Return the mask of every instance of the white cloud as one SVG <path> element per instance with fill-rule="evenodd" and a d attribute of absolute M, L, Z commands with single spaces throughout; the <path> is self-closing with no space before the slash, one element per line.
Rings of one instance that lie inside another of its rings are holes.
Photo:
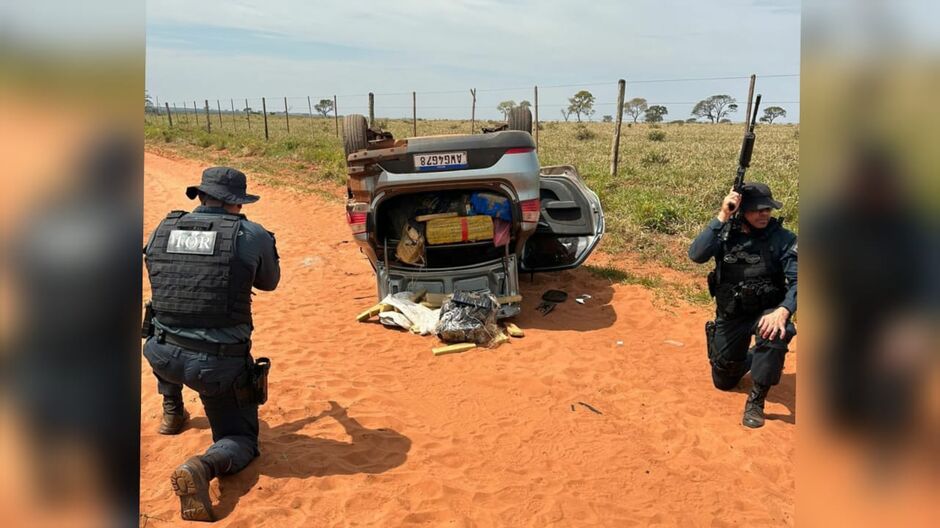
<path fill-rule="evenodd" d="M 273 37 L 301 43 L 322 43 L 366 50 L 360 56 L 344 60 L 260 55 L 247 49 L 221 53 L 167 47 L 165 42 L 148 47 L 148 87 L 153 93 L 182 94 L 205 93 L 259 95 L 263 94 L 346 93 L 422 91 L 549 84 L 639 78 L 722 76 L 749 73 L 796 73 L 799 65 L 799 15 L 747 1 L 666 1 L 458 0 L 439 2 L 414 0 L 338 2 L 267 1 L 263 2 L 206 0 L 198 2 L 162 0 L 147 3 L 148 26 L 215 27 L 272 33 Z M 694 87 L 656 86 L 656 95 L 682 101 L 734 88 Z M 776 100 L 795 100 L 798 96 L 798 83 L 794 82 Z M 440 99 L 450 104 L 464 104 L 462 94 Z M 522 98 L 529 92 L 491 95 Z"/>

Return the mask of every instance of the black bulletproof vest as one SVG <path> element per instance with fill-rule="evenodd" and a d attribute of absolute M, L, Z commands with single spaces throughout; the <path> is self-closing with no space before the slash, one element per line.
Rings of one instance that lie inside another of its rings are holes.
<path fill-rule="evenodd" d="M 252 322 L 251 305 L 252 270 L 237 257 L 235 245 L 242 215 L 189 213 L 182 211 L 172 211 L 159 225 L 146 253 L 146 260 L 152 291 L 152 304 L 156 317 L 161 323 L 177 327 L 200 328 L 229 327 Z"/>
<path fill-rule="evenodd" d="M 776 306 L 783 301 L 785 280 L 781 266 L 774 256 L 772 235 L 780 227 L 779 223 L 774 223 L 760 237 L 732 236 L 723 244 L 721 253 L 716 256 L 716 269 L 712 278 L 714 282 L 714 293 L 719 310 L 731 315 L 750 315 Z"/>

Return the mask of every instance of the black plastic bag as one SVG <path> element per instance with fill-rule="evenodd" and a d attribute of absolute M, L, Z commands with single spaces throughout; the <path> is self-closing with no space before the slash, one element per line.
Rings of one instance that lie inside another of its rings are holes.
<path fill-rule="evenodd" d="M 441 307 L 439 322 L 436 329 L 442 340 L 451 343 L 466 343 L 470 342 L 482 345 L 486 345 L 492 342 L 499 334 L 499 329 L 496 323 L 496 317 L 499 307 L 498 299 L 488 292 L 455 292 L 452 297 L 446 300 Z"/>

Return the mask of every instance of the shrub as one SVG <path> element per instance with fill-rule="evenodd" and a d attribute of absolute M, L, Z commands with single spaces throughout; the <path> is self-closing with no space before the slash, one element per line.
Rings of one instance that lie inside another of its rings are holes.
<path fill-rule="evenodd" d="M 301 141 L 294 138 L 287 138 L 281 142 L 283 146 L 286 151 L 294 151 L 297 147 L 301 145 Z"/>
<path fill-rule="evenodd" d="M 668 157 L 665 153 L 654 151 L 649 151 L 641 158 L 641 162 L 644 166 L 657 165 L 662 165 L 666 164 L 670 161 Z"/>
<path fill-rule="evenodd" d="M 575 134 L 576 139 L 583 141 L 593 139 L 596 137 L 596 134 L 592 131 L 588 129 L 583 125 L 578 125 Z"/>
<path fill-rule="evenodd" d="M 666 132 L 659 130 L 650 131 L 647 135 L 648 139 L 651 141 L 661 142 L 665 140 L 666 136 Z"/>
<path fill-rule="evenodd" d="M 641 225 L 646 229 L 660 233 L 671 235 L 676 234 L 680 218 L 678 213 L 673 207 L 666 203 L 658 202 L 644 202 L 638 208 L 636 214 Z"/>

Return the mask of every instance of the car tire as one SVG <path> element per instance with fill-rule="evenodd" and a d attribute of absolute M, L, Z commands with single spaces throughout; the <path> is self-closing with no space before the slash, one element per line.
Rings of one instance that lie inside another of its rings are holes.
<path fill-rule="evenodd" d="M 366 119 L 363 115 L 357 114 L 345 115 L 343 122 L 344 128 L 343 141 L 344 151 L 347 157 L 351 154 L 368 148 L 368 137 L 367 133 L 368 127 Z"/>
<path fill-rule="evenodd" d="M 532 114 L 528 107 L 517 107 L 510 110 L 508 119 L 509 130 L 523 131 L 532 134 Z"/>

